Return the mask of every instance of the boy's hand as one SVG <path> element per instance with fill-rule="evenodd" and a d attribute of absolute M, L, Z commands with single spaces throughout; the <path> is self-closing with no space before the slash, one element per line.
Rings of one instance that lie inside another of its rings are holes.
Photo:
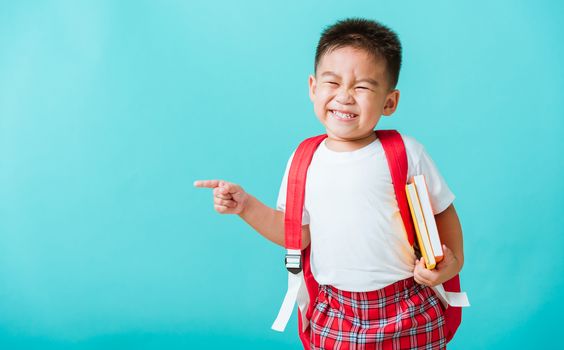
<path fill-rule="evenodd" d="M 441 284 L 455 276 L 460 272 L 461 267 L 458 260 L 450 249 L 443 245 L 444 258 L 441 262 L 437 264 L 434 270 L 429 270 L 427 269 L 423 258 L 416 260 L 414 272 L 414 278 L 417 283 L 432 287 Z"/>
<path fill-rule="evenodd" d="M 199 180 L 194 182 L 194 187 L 209 188 L 213 188 L 214 209 L 221 214 L 240 214 L 243 210 L 247 201 L 248 195 L 243 189 L 243 188 L 238 185 L 221 180 Z"/>

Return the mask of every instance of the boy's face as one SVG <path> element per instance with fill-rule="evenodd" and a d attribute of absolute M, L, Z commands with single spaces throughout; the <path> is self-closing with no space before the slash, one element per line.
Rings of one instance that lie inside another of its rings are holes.
<path fill-rule="evenodd" d="M 365 51 L 357 48 L 346 46 L 329 52 L 323 55 L 318 64 L 316 75 L 309 77 L 310 98 L 313 103 L 315 112 L 318 118 L 325 127 L 329 138 L 338 142 L 360 142 L 368 138 L 374 138 L 374 128 L 382 115 L 390 115 L 395 111 L 399 98 L 399 90 L 390 90 L 387 76 L 385 59 L 376 58 Z"/>

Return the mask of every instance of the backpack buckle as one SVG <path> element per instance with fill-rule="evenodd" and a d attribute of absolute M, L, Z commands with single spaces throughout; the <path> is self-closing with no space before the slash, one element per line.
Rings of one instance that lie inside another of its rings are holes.
<path fill-rule="evenodd" d="M 301 259 L 302 261 L 301 251 L 298 250 L 288 249 L 286 254 L 285 257 L 285 265 L 288 271 L 294 274 L 299 274 L 302 270 L 302 266 Z"/>

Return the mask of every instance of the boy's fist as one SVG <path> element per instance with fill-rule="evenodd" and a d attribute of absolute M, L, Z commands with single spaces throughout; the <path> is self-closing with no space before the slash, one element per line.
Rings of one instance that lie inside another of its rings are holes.
<path fill-rule="evenodd" d="M 213 190 L 214 209 L 221 214 L 240 214 L 244 209 L 248 196 L 246 192 L 238 185 L 221 180 L 199 180 L 194 182 L 194 187 L 208 188 L 212 188 Z"/>

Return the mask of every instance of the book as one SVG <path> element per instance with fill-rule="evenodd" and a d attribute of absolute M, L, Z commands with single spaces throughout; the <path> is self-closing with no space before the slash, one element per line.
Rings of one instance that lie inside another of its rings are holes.
<path fill-rule="evenodd" d="M 438 232 L 425 180 L 423 175 L 415 175 L 406 186 L 406 193 L 416 233 L 418 243 L 427 269 L 434 269 L 437 263 L 443 259 L 443 253 L 442 246 Z"/>
<path fill-rule="evenodd" d="M 444 255 L 443 252 L 442 244 L 436 224 L 434 213 L 431 203 L 426 182 L 423 175 L 417 175 L 412 178 L 412 180 L 415 184 L 425 220 L 426 225 L 434 255 L 437 263 L 443 260 Z"/>
<path fill-rule="evenodd" d="M 412 217 L 420 250 L 424 260 L 427 269 L 435 269 L 436 263 L 427 231 L 422 209 L 419 200 L 415 185 L 412 183 L 406 185 L 406 192 Z"/>

